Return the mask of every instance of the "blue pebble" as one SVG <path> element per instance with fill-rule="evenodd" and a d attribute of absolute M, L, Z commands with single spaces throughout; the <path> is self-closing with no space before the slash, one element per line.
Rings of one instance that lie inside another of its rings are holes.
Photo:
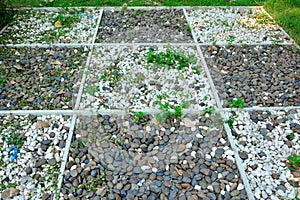
<path fill-rule="evenodd" d="M 163 176 L 165 174 L 162 172 L 156 172 L 156 175 L 159 176 Z"/>
<path fill-rule="evenodd" d="M 85 159 L 83 162 L 86 164 L 90 163 L 89 162 L 89 159 Z"/>
<path fill-rule="evenodd" d="M 162 182 L 158 180 L 156 180 L 155 184 L 157 187 L 161 187 L 162 186 Z"/>
<path fill-rule="evenodd" d="M 122 190 L 121 189 L 120 194 L 121 198 L 125 198 L 127 195 L 126 191 Z"/>

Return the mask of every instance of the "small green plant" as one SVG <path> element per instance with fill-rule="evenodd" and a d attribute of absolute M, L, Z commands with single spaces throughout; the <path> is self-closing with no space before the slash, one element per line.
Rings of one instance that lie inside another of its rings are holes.
<path fill-rule="evenodd" d="M 131 121 L 133 121 L 133 123 L 138 123 L 140 119 L 145 119 L 145 114 L 144 113 L 139 111 L 140 112 L 135 112 L 129 111 L 132 112 L 135 118 Z"/>
<path fill-rule="evenodd" d="M 185 28 L 187 31 L 191 31 L 192 30 L 190 25 L 188 23 L 185 27 Z"/>
<path fill-rule="evenodd" d="M 226 40 L 226 42 L 230 45 L 233 43 L 236 37 L 234 34 L 230 34 L 230 36 L 229 34 Z"/>
<path fill-rule="evenodd" d="M 210 97 L 206 95 L 205 97 L 204 95 L 204 100 L 206 100 L 210 99 Z"/>
<path fill-rule="evenodd" d="M 72 16 L 66 16 L 61 13 L 59 13 L 58 16 L 56 16 L 53 20 L 53 24 L 59 21 L 61 23 L 62 27 L 64 27 L 71 28 L 76 21 L 76 18 Z"/>
<path fill-rule="evenodd" d="M 100 90 L 99 86 L 94 86 L 88 85 L 85 90 L 85 94 L 86 93 L 93 96 L 94 94 L 95 96 L 95 93 L 100 91 Z"/>
<path fill-rule="evenodd" d="M 236 98 L 231 101 L 226 104 L 228 104 L 230 108 L 235 108 L 233 107 L 240 108 L 244 108 L 244 100 L 238 97 Z"/>
<path fill-rule="evenodd" d="M 146 60 L 148 64 L 153 64 L 159 66 L 173 69 L 182 70 L 185 68 L 189 67 L 190 64 L 195 64 L 196 60 L 195 55 L 189 55 L 187 56 L 183 53 L 179 51 L 175 51 L 174 49 L 168 48 L 163 52 L 158 52 L 155 50 L 151 48 L 150 47 L 148 51 L 146 54 Z"/>
<path fill-rule="evenodd" d="M 184 116 L 182 114 L 182 109 L 183 109 L 182 105 L 178 106 L 174 106 L 174 108 L 173 108 L 175 112 L 174 111 L 174 116 L 178 118 L 180 120 L 182 120 Z"/>
<path fill-rule="evenodd" d="M 93 191 L 93 193 L 96 189 L 96 188 L 100 181 L 104 181 L 106 180 L 106 176 L 105 171 L 101 171 L 101 174 L 99 175 L 100 176 L 94 179 L 92 177 L 88 177 L 87 183 L 83 184 L 80 184 L 79 187 L 80 188 L 86 189 L 88 191 Z"/>
<path fill-rule="evenodd" d="M 22 137 L 21 139 L 17 134 L 3 135 L 5 134 L 1 135 L 2 140 L 5 141 L 7 141 L 5 142 L 9 145 L 13 145 L 19 148 L 23 145 L 24 141 L 23 143 Z"/>
<path fill-rule="evenodd" d="M 134 112 L 134 116 L 139 119 L 144 119 L 145 118 L 145 114 L 143 112 L 139 111 L 140 112 Z"/>
<path fill-rule="evenodd" d="M 79 141 L 77 145 L 79 149 L 80 148 L 84 148 L 85 146 L 84 142 L 83 141 Z"/>
<path fill-rule="evenodd" d="M 238 97 L 236 98 L 235 98 L 231 101 L 227 103 L 230 108 L 233 109 L 231 108 L 236 108 L 240 109 L 244 108 L 244 100 Z M 238 117 L 238 115 L 234 114 L 230 116 L 229 119 L 225 120 L 225 124 L 226 123 L 230 126 L 228 127 L 233 127 L 234 120 L 235 121 Z"/>
<path fill-rule="evenodd" d="M 215 108 L 211 106 L 210 107 L 206 107 L 203 111 L 202 114 L 203 116 L 207 114 L 211 115 L 214 114 Z"/>
<path fill-rule="evenodd" d="M 294 168 L 295 169 L 300 170 L 300 155 L 291 155 L 293 156 L 288 156 L 288 164 L 289 166 Z"/>
<path fill-rule="evenodd" d="M 177 105 L 172 105 L 171 107 L 170 103 L 165 99 L 170 96 L 166 93 L 162 93 L 164 94 L 159 94 L 156 96 L 157 100 L 153 102 L 152 106 L 154 106 L 154 107 L 158 105 L 158 107 L 162 112 L 155 114 L 156 119 L 159 121 L 165 121 L 167 117 L 174 117 L 180 120 L 182 120 L 184 116 L 183 117 L 182 110 L 184 108 L 188 108 L 190 104 L 190 102 L 183 100 L 182 100 L 181 104 Z M 186 97 L 188 97 L 189 96 L 182 93 L 180 96 L 181 98 Z"/>
<path fill-rule="evenodd" d="M 194 74 L 200 75 L 201 73 L 199 70 L 198 66 L 193 66 L 192 69 L 194 70 Z"/>
<path fill-rule="evenodd" d="M 4 87 L 6 81 L 6 77 L 0 77 L 0 86 Z"/>
<path fill-rule="evenodd" d="M 234 121 L 239 117 L 236 115 L 232 115 L 229 117 L 230 118 L 225 121 L 229 126 L 229 127 L 233 127 L 233 125 Z"/>
<path fill-rule="evenodd" d="M 64 97 L 62 98 L 63 102 L 69 102 L 70 100 L 70 98 L 68 97 Z"/>
<path fill-rule="evenodd" d="M 136 17 L 143 13 L 143 11 L 141 10 L 137 10 L 132 14 L 134 18 L 135 17 Z"/>
<path fill-rule="evenodd" d="M 115 65 L 113 65 L 106 68 L 104 72 L 101 76 L 97 75 L 96 74 L 96 78 L 100 81 L 107 82 L 111 82 L 116 84 L 117 83 L 121 80 L 122 76 L 122 74 L 120 72 L 121 68 Z"/>
<path fill-rule="evenodd" d="M 290 141 L 295 139 L 295 134 L 291 133 L 287 136 L 288 141 L 289 139 Z"/>

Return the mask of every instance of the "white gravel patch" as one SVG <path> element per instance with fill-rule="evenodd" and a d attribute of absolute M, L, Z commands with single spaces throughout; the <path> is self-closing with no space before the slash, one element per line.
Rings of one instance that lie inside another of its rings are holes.
<path fill-rule="evenodd" d="M 230 35 L 234 35 L 234 39 L 230 43 L 234 44 L 237 43 L 249 44 L 253 43 L 274 42 L 274 43 L 281 42 L 291 42 L 280 29 L 274 20 L 268 17 L 267 13 L 261 8 L 218 8 L 215 7 L 211 8 L 194 9 L 188 10 L 188 18 L 195 33 L 199 43 L 228 43 L 227 39 L 229 39 Z"/>
<path fill-rule="evenodd" d="M 0 173 L 1 181 L 0 198 L 6 198 L 10 190 L 16 192 L 9 198 L 20 199 L 35 199 L 50 198 L 50 196 L 54 194 L 57 189 L 57 179 L 60 172 L 60 167 L 65 147 L 62 143 L 64 143 L 68 135 L 68 129 L 70 125 L 70 118 L 66 119 L 61 116 L 40 116 L 31 121 L 27 115 L 25 116 L 9 116 L 1 117 L 2 123 L 1 127 L 0 148 L 0 154 L 1 162 Z M 17 135 L 23 143 L 19 149 L 18 147 L 18 154 L 14 162 L 11 162 L 8 155 L 7 149 L 13 145 L 8 142 L 8 138 L 12 138 L 13 134 Z M 14 125 L 18 123 L 18 127 Z"/>
<path fill-rule="evenodd" d="M 71 9 L 68 11 L 61 9 L 61 11 L 55 12 L 56 11 L 38 10 L 20 10 L 21 14 L 15 16 L 14 22 L 9 25 L 0 36 L 4 41 L 4 42 L 9 44 L 36 43 L 46 44 L 53 43 L 91 43 L 95 31 L 97 20 L 99 16 L 100 10 L 85 9 L 84 13 L 80 13 L 84 10 L 75 10 Z M 56 23 L 58 18 L 63 26 L 61 27 L 55 27 L 55 21 Z M 72 24 L 69 26 L 66 24 Z"/>
<path fill-rule="evenodd" d="M 105 47 L 95 49 L 94 53 L 88 74 L 84 92 L 82 96 L 82 100 L 80 107 L 84 109 L 96 108 L 125 109 L 123 108 L 140 109 L 151 107 L 158 94 L 168 93 L 168 97 L 163 100 L 176 104 L 180 104 L 184 101 L 190 101 L 190 108 L 197 109 L 201 107 L 213 106 L 214 102 L 211 98 L 211 91 L 200 61 L 195 58 L 195 64 L 191 64 L 179 73 L 177 69 L 172 69 L 163 67 L 159 67 L 155 70 L 152 69 L 153 65 L 146 63 L 146 53 L 150 47 L 138 46 L 140 47 Z M 101 76 L 110 71 L 116 73 L 116 70 L 120 75 L 120 80 L 115 81 L 115 87 L 110 87 L 114 81 L 101 80 Z M 187 55 L 191 54 L 196 55 L 196 49 L 192 47 L 182 47 L 181 50 Z M 201 74 L 195 74 L 194 66 L 196 66 Z M 158 52 L 165 51 L 166 48 L 158 47 Z M 107 69 L 113 66 L 113 71 Z M 88 92 L 92 90 L 94 92 Z"/>
<path fill-rule="evenodd" d="M 298 109 L 297 113 L 290 114 L 284 111 L 257 111 L 262 113 L 258 115 L 258 122 L 256 124 L 248 112 L 239 112 L 239 118 L 235 121 L 233 129 L 233 135 L 235 135 L 235 142 L 239 151 L 248 154 L 247 158 L 242 160 L 253 192 L 256 199 L 270 199 L 275 200 L 285 198 L 294 199 L 298 189 L 292 186 L 290 180 L 294 178 L 290 170 L 286 165 L 288 156 L 296 154 L 300 155 L 299 133 L 299 129 L 289 128 L 300 124 L 300 112 Z M 289 141 L 288 135 L 293 133 L 295 138 Z M 267 115 L 263 120 L 259 118 Z"/>

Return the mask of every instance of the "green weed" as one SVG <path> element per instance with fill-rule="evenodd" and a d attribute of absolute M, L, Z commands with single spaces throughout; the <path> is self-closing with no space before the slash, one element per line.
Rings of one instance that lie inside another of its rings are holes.
<path fill-rule="evenodd" d="M 230 108 L 235 108 L 233 107 L 238 108 L 244 108 L 244 100 L 238 97 L 236 98 L 231 101 L 226 104 L 228 104 Z"/>
<path fill-rule="evenodd" d="M 300 155 L 291 155 L 293 156 L 288 156 L 288 161 L 290 166 L 296 169 L 300 169 Z"/>
<path fill-rule="evenodd" d="M 236 115 L 232 115 L 228 118 L 230 119 L 228 119 L 224 122 L 226 123 L 230 126 L 228 127 L 233 127 L 233 125 L 234 121 L 239 117 Z"/>
<path fill-rule="evenodd" d="M 53 19 L 53 24 L 58 21 L 60 21 L 62 25 L 62 27 L 69 28 L 71 28 L 76 21 L 76 18 L 73 16 L 68 16 L 62 14 L 62 13 L 58 13 L 60 14 Z"/>
<path fill-rule="evenodd" d="M 229 34 L 226 40 L 226 42 L 230 45 L 233 43 L 236 37 L 234 34 L 230 34 L 230 36 Z"/>
<path fill-rule="evenodd" d="M 182 52 L 169 48 L 166 49 L 165 52 L 158 52 L 155 50 L 151 48 L 150 47 L 148 51 L 146 54 L 146 60 L 148 64 L 153 64 L 158 67 L 164 67 L 173 69 L 177 69 L 179 71 L 189 67 L 190 64 L 195 64 L 196 60 L 195 55 L 186 55 Z"/>
<path fill-rule="evenodd" d="M 207 114 L 211 115 L 214 114 L 215 108 L 210 106 L 211 107 L 207 107 L 203 110 L 202 115 L 205 116 Z"/>
<path fill-rule="evenodd" d="M 95 93 L 100 91 L 100 90 L 99 86 L 94 86 L 88 85 L 85 90 L 84 92 L 88 94 L 93 96 L 94 94 L 95 96 Z"/>

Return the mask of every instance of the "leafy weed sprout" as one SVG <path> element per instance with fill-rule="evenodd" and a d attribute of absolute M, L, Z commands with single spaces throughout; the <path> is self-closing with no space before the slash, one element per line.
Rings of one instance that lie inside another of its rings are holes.
<path fill-rule="evenodd" d="M 170 103 L 165 99 L 170 96 L 166 93 L 162 93 L 164 94 L 159 94 L 156 96 L 157 100 L 153 102 L 152 106 L 154 106 L 154 107 L 158 106 L 159 110 L 163 111 L 155 115 L 156 119 L 159 121 L 166 121 L 167 117 L 169 118 L 174 117 L 180 120 L 182 120 L 184 117 L 182 113 L 183 108 L 188 108 L 190 104 L 189 102 L 184 100 L 178 105 L 170 105 Z M 180 94 L 181 97 L 186 97 L 186 95 L 184 94 Z"/>
<path fill-rule="evenodd" d="M 167 48 L 164 52 L 158 52 L 152 48 L 149 48 L 148 52 L 146 54 L 146 60 L 149 65 L 151 63 L 159 67 L 164 67 L 173 69 L 177 69 L 179 71 L 189 67 L 190 64 L 195 64 L 196 60 L 195 55 L 185 55 L 183 52 L 177 51 L 171 48 Z"/>
<path fill-rule="evenodd" d="M 244 100 L 238 97 L 236 98 L 231 101 L 227 103 L 228 105 L 231 109 L 233 108 L 237 108 L 241 109 L 244 108 Z M 234 114 L 235 115 L 231 115 L 226 121 L 225 119 L 225 123 L 226 123 L 230 126 L 228 127 L 233 127 L 234 120 L 235 121 L 238 117 L 238 115 Z"/>
<path fill-rule="evenodd" d="M 234 34 L 230 34 L 230 36 L 229 34 L 226 40 L 226 42 L 230 45 L 233 43 L 236 37 Z"/>
<path fill-rule="evenodd" d="M 213 115 L 215 111 L 215 108 L 210 106 L 211 107 L 207 107 L 203 110 L 202 115 L 205 116 L 206 114 L 211 115 Z"/>

